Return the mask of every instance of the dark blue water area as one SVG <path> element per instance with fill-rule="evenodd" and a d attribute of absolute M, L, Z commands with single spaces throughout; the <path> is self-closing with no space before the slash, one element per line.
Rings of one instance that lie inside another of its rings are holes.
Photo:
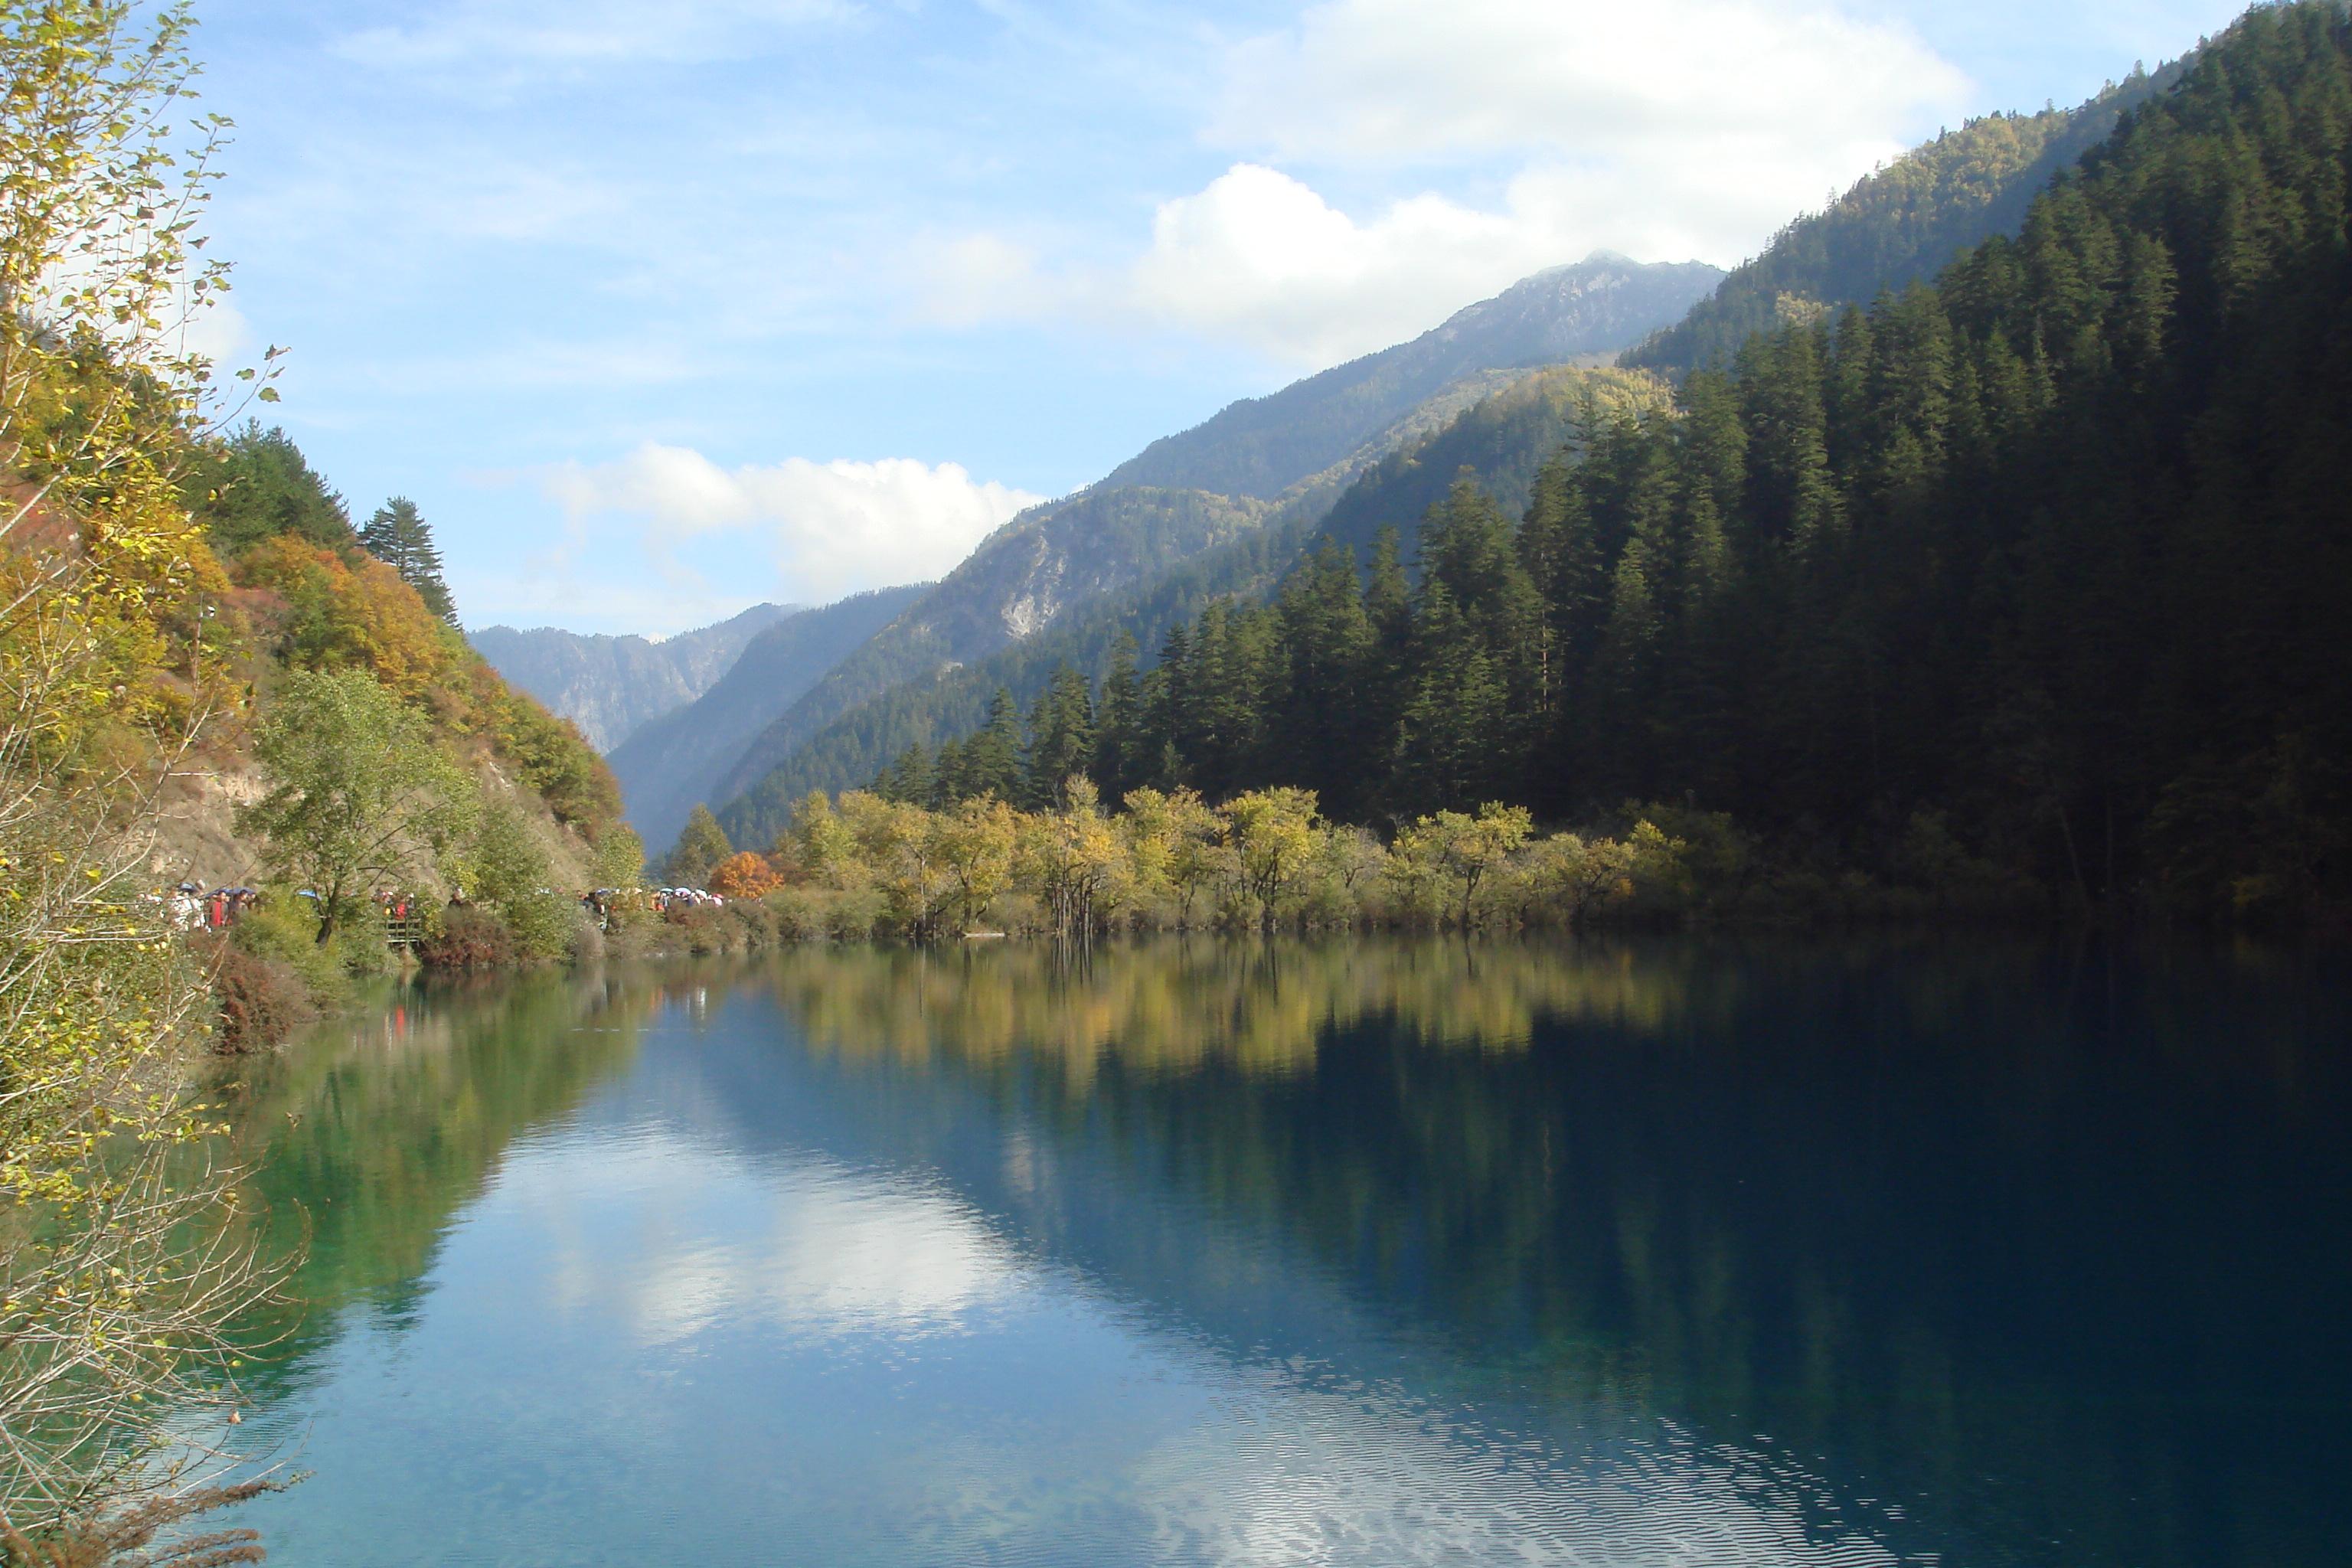
<path fill-rule="evenodd" d="M 919 1563 L 2263 1564 L 2351 1562 L 2352 992 L 2325 954 L 1941 943 L 1759 944 L 1692 941 L 1583 946 L 1389 942 L 1120 946 L 1071 961 L 1033 948 L 944 954 L 854 951 L 404 1001 L 401 1026 L 322 1034 L 252 1091 L 274 1193 L 315 1215 L 305 1326 L 255 1382 L 251 1431 L 311 1476 L 245 1510 L 280 1563 Z"/>

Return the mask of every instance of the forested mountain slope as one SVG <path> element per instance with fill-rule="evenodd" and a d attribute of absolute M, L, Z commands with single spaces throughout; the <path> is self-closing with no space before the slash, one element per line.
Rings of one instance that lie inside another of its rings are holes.
<path fill-rule="evenodd" d="M 1944 133 L 1864 179 L 1823 211 L 1797 219 L 1777 235 L 1762 254 L 1734 270 L 1682 320 L 1621 357 L 1620 363 L 1673 373 L 1724 365 L 1752 333 L 1849 303 L 1866 303 L 1878 293 L 1933 275 L 1965 249 L 1996 235 L 2015 235 L 2029 205 L 2052 179 L 2110 133 L 2123 114 L 2179 78 L 2178 63 L 2152 74 L 2136 68 L 2125 80 L 2074 109 L 1990 115 Z"/>
<path fill-rule="evenodd" d="M 1529 278 L 1410 342 L 1310 378 L 1270 397 L 1235 404 L 1195 430 L 1161 441 L 1089 489 L 1026 512 L 982 545 L 938 590 L 780 715 L 715 785 L 720 801 L 745 792 L 835 723 L 908 681 L 934 686 L 954 670 L 1037 635 L 1073 606 L 1150 580 L 1199 553 L 1279 519 L 1318 516 L 1366 467 L 1399 447 L 1423 440 L 1489 395 L 1517 384 L 1543 364 L 1617 348 L 1679 313 L 1721 274 L 1699 264 L 1643 266 L 1610 255 Z"/>
<path fill-rule="evenodd" d="M 1470 395 L 1444 406 L 1445 417 L 1508 383 L 1481 374 L 1568 363 L 1620 349 L 1660 323 L 1675 320 L 1724 278 L 1720 270 L 1704 263 L 1642 264 L 1608 253 L 1597 253 L 1582 262 L 1545 270 L 1459 312 L 1421 337 L 1309 377 L 1267 397 L 1237 401 L 1198 427 L 1159 440 L 1107 477 L 1103 486 L 1155 485 L 1277 500 L 1300 483 L 1348 461 L 1399 421 L 1466 380 Z"/>
<path fill-rule="evenodd" d="M 979 725 L 1000 688 L 1024 705 L 1043 691 L 1053 672 L 1065 664 L 1097 679 L 1107 674 L 1122 637 L 1150 653 L 1172 626 L 1188 623 L 1216 598 L 1262 598 L 1281 580 L 1310 540 L 1330 529 L 1370 538 L 1383 523 L 1412 525 L 1465 468 L 1501 493 L 1524 497 L 1538 466 L 1564 448 L 1580 451 L 1583 432 L 1670 404 L 1665 384 L 1643 374 L 1560 366 L 1531 373 L 1360 475 L 1328 511 L 1319 516 L 1291 506 L 1267 526 L 1162 573 L 1073 607 L 1048 629 L 982 660 L 901 682 L 833 718 L 719 815 L 732 839 L 765 843 L 785 823 L 793 803 L 811 788 L 833 790 L 864 784 L 909 745 L 931 746 Z"/>
<path fill-rule="evenodd" d="M 194 751 L 170 768 L 157 794 L 158 821 L 149 869 L 163 881 L 263 883 L 268 846 L 238 819 L 272 780 L 256 754 L 288 689 L 311 674 L 359 679 L 388 693 L 413 726 L 405 743 L 442 754 L 458 769 L 459 818 L 474 811 L 505 836 L 495 847 L 506 865 L 526 867 L 531 886 L 583 882 L 600 851 L 616 865 L 640 858 L 620 819 L 620 797 L 611 773 L 576 729 L 507 682 L 394 569 L 364 550 L 343 503 L 283 432 L 252 427 L 226 440 L 194 443 L 180 462 L 191 531 L 173 543 L 183 558 L 171 583 L 140 599 L 142 624 L 121 646 L 138 666 L 125 672 L 103 724 L 121 729 L 106 745 L 119 757 L 155 744 L 177 745 L 192 723 Z M 478 866 L 479 846 L 457 841 L 409 847 L 419 887 Z M 361 770 L 415 760 L 358 756 L 336 760 Z M 358 819 L 348 826 L 355 838 L 385 832 L 384 824 Z"/>
<path fill-rule="evenodd" d="M 1263 611 L 1212 605 L 1124 701 L 1109 700 L 1094 751 L 1108 783 L 1306 784 L 1354 814 L 1384 818 L 1501 798 L 1568 817 L 1634 798 L 1693 804 L 1759 830 L 1829 887 L 1855 870 L 1929 890 L 2026 884 L 2077 909 L 2123 898 L 2191 913 L 2307 919 L 2352 908 L 2352 541 L 2344 518 L 2352 465 L 2352 26 L 2341 5 L 2310 1 L 2253 10 L 2032 203 L 2017 237 L 1984 241 L 1927 285 L 1749 340 L 1729 375 L 1693 374 L 1676 417 L 1620 426 L 1582 464 L 1549 467 L 1521 521 L 1465 482 L 1424 524 L 1417 585 L 1389 558 L 1364 582 L 1344 551 L 1313 557 Z"/>
<path fill-rule="evenodd" d="M 1490 397 L 1424 438 L 1389 455 L 1372 466 L 1342 495 L 1311 533 L 1368 550 L 1383 528 L 1396 528 L 1405 560 L 1412 561 L 1421 521 L 1465 470 L 1514 515 L 1529 502 L 1537 472 L 1563 450 L 1581 453 L 1594 432 L 1670 408 L 1672 391 L 1663 380 L 1643 372 L 1562 367 L 1535 374 Z"/>
<path fill-rule="evenodd" d="M 633 825 L 649 844 L 667 845 L 676 837 L 695 805 L 709 798 L 719 776 L 773 717 L 929 590 L 929 584 L 859 594 L 833 605 L 792 615 L 752 637 L 725 673 L 696 700 L 643 723 L 608 755 Z"/>
<path fill-rule="evenodd" d="M 1265 503 L 1192 491 L 1128 489 L 1090 491 L 1031 509 L 988 538 L 950 574 L 776 715 L 717 778 L 714 798 L 728 800 L 753 784 L 819 729 L 855 705 L 906 680 L 927 677 L 949 666 L 978 659 L 1040 629 L 1069 605 L 1159 572 L 1260 525 L 1271 510 Z"/>
<path fill-rule="evenodd" d="M 1122 637 L 1154 637 L 1168 626 L 1187 621 L 1216 597 L 1265 592 L 1296 558 L 1305 536 L 1305 524 L 1295 521 L 1271 523 L 1141 582 L 1090 600 L 1034 637 L 1012 644 L 983 660 L 899 682 L 829 721 L 749 789 L 730 798 L 718 816 L 730 839 L 740 845 L 767 845 L 790 822 L 793 803 L 812 787 L 831 790 L 864 784 L 908 745 L 926 745 L 979 726 L 1000 688 L 1027 696 L 1042 690 L 1055 669 L 1066 666 L 1091 671 L 1107 670 Z"/>
<path fill-rule="evenodd" d="M 469 633 L 468 641 L 512 684 L 529 692 L 555 712 L 574 721 L 593 744 L 608 752 L 646 721 L 695 700 L 726 672 L 751 638 L 795 612 L 797 607 L 768 604 L 753 606 L 724 621 L 658 641 L 637 636 L 583 635 L 550 627 L 522 630 L 498 625 Z"/>

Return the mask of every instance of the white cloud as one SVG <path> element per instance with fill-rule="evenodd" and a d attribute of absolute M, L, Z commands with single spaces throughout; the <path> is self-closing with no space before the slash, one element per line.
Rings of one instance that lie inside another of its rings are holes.
<path fill-rule="evenodd" d="M 754 40 L 781 29 L 846 19 L 857 12 L 847 0 L 457 0 L 409 25 L 370 27 L 340 39 L 336 51 L 362 64 L 398 70 L 504 71 L 526 65 L 562 72 L 650 63 L 684 63 L 740 52 Z"/>
<path fill-rule="evenodd" d="M 1728 266 L 1755 252 L 1775 229 L 1900 152 L 1968 98 L 1967 79 L 1901 27 L 1855 21 L 1815 0 L 1653 0 L 1637 6 L 1582 0 L 1328 0 L 1286 30 L 1234 46 L 1205 140 L 1248 155 L 1201 190 L 1158 205 L 1149 247 L 1124 275 L 1069 275 L 1057 293 L 1084 311 L 1139 314 L 1151 323 L 1235 340 L 1300 366 L 1321 366 L 1407 338 L 1528 273 L 1608 247 L 1648 260 L 1704 259 Z M 1050 294 L 1027 259 L 976 240 L 943 252 L 931 314 L 950 323 L 1036 313 Z M 1328 174 L 1352 187 L 1381 181 L 1414 193 L 1351 213 L 1325 197 Z"/>
<path fill-rule="evenodd" d="M 1639 6 L 1601 0 L 1456 0 L 1440 8 L 1413 0 L 1330 0 L 1307 11 L 1295 28 L 1244 43 L 1233 51 L 1223 104 L 1209 131 L 1214 142 L 1294 157 L 1383 160 L 1536 149 L 1580 156 L 1621 156 L 1654 141 L 1709 149 L 1726 140 L 1774 147 L 1810 165 L 1877 151 L 1923 107 L 1946 108 L 1965 97 L 1967 80 L 1903 28 L 1856 21 L 1814 0 L 1648 0 Z"/>
<path fill-rule="evenodd" d="M 928 465 L 913 458 L 819 462 L 795 458 L 772 465 L 723 468 L 692 448 L 647 442 L 622 459 L 597 465 L 566 464 L 542 473 L 542 489 L 565 510 L 576 534 L 592 517 L 615 517 L 633 522 L 657 561 L 670 562 L 677 543 L 721 533 L 753 533 L 763 537 L 775 564 L 780 595 L 811 603 L 865 589 L 937 576 L 960 561 L 982 538 L 1043 497 L 994 482 L 979 482 L 958 464 Z"/>
<path fill-rule="evenodd" d="M 1233 338 L 1303 366 L 1327 365 L 1417 334 L 1455 309 L 1537 269 L 1579 255 L 1574 225 L 1555 224 L 1516 212 L 1483 213 L 1430 195 L 1400 202 L 1369 223 L 1358 223 L 1298 180 L 1261 164 L 1237 164 L 1198 194 L 1160 204 L 1154 219 L 1151 243 L 1126 281 L 1129 303 L 1149 318 Z"/>

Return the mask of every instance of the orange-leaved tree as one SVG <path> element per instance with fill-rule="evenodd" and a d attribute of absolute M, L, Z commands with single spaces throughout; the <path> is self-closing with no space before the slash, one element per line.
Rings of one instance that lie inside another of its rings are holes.
<path fill-rule="evenodd" d="M 729 899 L 757 899 L 782 887 L 784 880 L 766 858 L 755 851 L 744 850 L 730 856 L 710 872 L 707 887 L 709 891 Z"/>

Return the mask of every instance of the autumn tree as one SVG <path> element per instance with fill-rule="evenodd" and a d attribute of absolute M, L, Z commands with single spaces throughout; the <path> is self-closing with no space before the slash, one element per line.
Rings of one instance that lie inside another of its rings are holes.
<path fill-rule="evenodd" d="M 296 671 L 289 674 L 257 736 L 253 752 L 271 786 L 260 799 L 238 812 L 237 829 L 267 837 L 268 862 L 278 873 L 317 897 L 321 945 L 376 885 L 405 885 L 422 875 L 472 826 L 478 809 L 470 780 L 441 747 L 425 719 L 365 674 Z"/>
<path fill-rule="evenodd" d="M 202 121 L 186 147 L 189 13 L 89 1 L 0 8 L 0 1528 L 60 1561 L 96 1562 L 141 1546 L 169 1516 L 168 1479 L 206 1413 L 225 1408 L 226 1324 L 263 1293 L 249 1248 L 238 1244 L 233 1173 L 184 1158 L 206 1123 L 185 1089 L 210 1016 L 205 974 L 146 900 L 157 816 L 149 771 L 89 743 L 102 717 L 142 703 L 149 678 L 167 623 L 195 624 L 192 590 L 215 569 L 180 496 L 194 431 L 214 395 L 208 363 L 187 348 L 184 327 L 223 287 L 222 268 L 201 259 L 201 218 L 220 121 Z M 218 1489 L 190 1488 L 183 1471 L 178 1489 L 193 1510 Z"/>
<path fill-rule="evenodd" d="M 1318 805 L 1314 791 L 1286 786 L 1238 795 L 1220 810 L 1226 845 L 1235 858 L 1242 884 L 1258 909 L 1260 928 L 1269 933 L 1275 929 L 1280 909 L 1312 865 L 1317 845 Z"/>
<path fill-rule="evenodd" d="M 709 874 L 708 890 L 721 897 L 735 900 L 758 900 L 783 886 L 782 878 L 765 857 L 751 849 L 736 852 L 719 863 Z"/>
<path fill-rule="evenodd" d="M 1393 853 L 1408 865 L 1426 868 L 1430 879 L 1451 891 L 1450 900 L 1458 924 L 1465 931 L 1476 924 L 1478 890 L 1506 866 L 1532 835 L 1532 818 L 1525 807 L 1488 802 L 1473 816 L 1446 809 L 1415 821 L 1400 835 Z"/>
<path fill-rule="evenodd" d="M 941 812 L 933 829 L 937 853 L 956 885 L 953 913 L 959 931 L 976 930 L 1012 883 L 1019 828 L 1018 815 L 1004 801 L 975 796 L 959 802 Z"/>
<path fill-rule="evenodd" d="M 734 853 L 734 847 L 707 805 L 698 802 L 666 862 L 665 874 L 672 887 L 701 887 L 712 870 Z"/>

